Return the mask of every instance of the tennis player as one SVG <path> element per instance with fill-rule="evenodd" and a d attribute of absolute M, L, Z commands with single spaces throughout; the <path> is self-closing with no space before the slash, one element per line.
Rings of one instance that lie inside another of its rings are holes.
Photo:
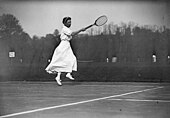
<path fill-rule="evenodd" d="M 62 28 L 60 37 L 61 41 L 59 45 L 58 46 L 54 51 L 51 62 L 50 63 L 46 68 L 45 70 L 50 74 L 57 74 L 56 78 L 54 79 L 57 81 L 58 85 L 62 85 L 61 81 L 60 76 L 62 72 L 67 72 L 66 77 L 72 80 L 74 80 L 74 79 L 71 74 L 73 70 L 74 71 L 77 71 L 77 60 L 72 50 L 70 45 L 70 41 L 74 35 L 75 35 L 81 32 L 86 30 L 87 29 L 83 28 L 75 32 L 73 32 L 70 30 L 71 24 L 71 17 L 64 17 L 62 22 L 63 24 L 63 28 Z"/>

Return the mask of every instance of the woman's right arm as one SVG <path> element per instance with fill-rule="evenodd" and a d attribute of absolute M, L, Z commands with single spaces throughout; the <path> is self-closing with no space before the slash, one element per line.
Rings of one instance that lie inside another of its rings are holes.
<path fill-rule="evenodd" d="M 70 35 L 74 36 L 81 32 L 85 31 L 87 29 L 83 28 L 77 31 L 71 33 L 73 34 Z"/>

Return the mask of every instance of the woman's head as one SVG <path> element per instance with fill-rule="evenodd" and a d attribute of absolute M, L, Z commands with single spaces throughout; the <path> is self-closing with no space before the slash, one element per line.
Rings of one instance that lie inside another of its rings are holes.
<path fill-rule="evenodd" d="M 62 22 L 65 26 L 69 28 L 70 26 L 71 28 L 71 17 L 64 17 Z"/>

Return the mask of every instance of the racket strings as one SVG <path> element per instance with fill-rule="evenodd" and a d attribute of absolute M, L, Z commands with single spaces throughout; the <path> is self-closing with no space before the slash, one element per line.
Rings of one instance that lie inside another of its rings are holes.
<path fill-rule="evenodd" d="M 107 17 L 106 16 L 102 16 L 100 17 L 96 20 L 95 24 L 98 26 L 104 25 L 107 21 Z"/>

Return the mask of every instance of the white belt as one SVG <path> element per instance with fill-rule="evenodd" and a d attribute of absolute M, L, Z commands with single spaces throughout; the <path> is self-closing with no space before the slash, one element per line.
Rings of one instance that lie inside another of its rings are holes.
<path fill-rule="evenodd" d="M 69 43 L 69 40 L 65 39 L 61 39 L 61 41 L 68 41 Z"/>

